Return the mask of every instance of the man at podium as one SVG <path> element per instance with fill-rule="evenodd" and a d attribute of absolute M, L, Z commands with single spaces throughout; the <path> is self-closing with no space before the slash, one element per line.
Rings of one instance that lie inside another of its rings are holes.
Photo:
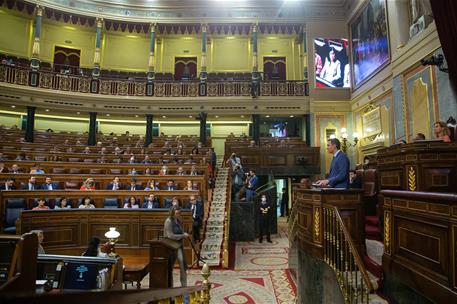
<path fill-rule="evenodd" d="M 179 206 L 174 206 L 170 208 L 169 217 L 165 220 L 164 227 L 164 237 L 176 241 L 180 245 L 176 252 L 176 256 L 173 259 L 172 264 L 174 264 L 174 260 L 177 258 L 179 263 L 180 271 L 180 281 L 182 287 L 187 287 L 186 261 L 185 260 L 183 246 L 183 239 L 184 239 L 190 236 L 183 231 L 183 227 L 180 215 L 181 211 Z"/>
<path fill-rule="evenodd" d="M 340 149 L 341 145 L 339 140 L 335 138 L 330 138 L 327 143 L 327 151 L 331 154 L 333 154 L 333 158 L 331 163 L 329 175 L 327 179 L 317 181 L 314 185 L 318 187 L 324 187 L 349 189 L 349 165 L 350 163 L 348 157 Z"/>

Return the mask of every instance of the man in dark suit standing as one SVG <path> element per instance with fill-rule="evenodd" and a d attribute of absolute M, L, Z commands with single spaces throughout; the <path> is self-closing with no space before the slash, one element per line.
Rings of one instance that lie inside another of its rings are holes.
<path fill-rule="evenodd" d="M 59 189 L 59 184 L 57 183 L 53 183 L 51 177 L 46 177 L 45 180 L 45 182 L 41 187 L 42 190 L 55 190 Z"/>
<path fill-rule="evenodd" d="M 333 154 L 333 159 L 331 163 L 329 175 L 327 179 L 317 181 L 316 184 L 319 187 L 325 187 L 336 188 L 349 189 L 349 173 L 350 163 L 348 158 L 340 149 L 341 144 L 339 140 L 335 138 L 330 138 L 327 143 L 327 151 L 331 154 Z"/>
<path fill-rule="evenodd" d="M 263 236 L 266 235 L 267 237 L 267 242 L 272 243 L 270 235 L 270 227 L 271 209 L 271 205 L 267 200 L 266 195 L 262 194 L 259 209 L 259 243 L 263 243 Z"/>
<path fill-rule="evenodd" d="M 199 200 L 196 199 L 195 196 L 190 196 L 189 199 L 189 204 L 187 205 L 187 209 L 190 209 L 192 214 L 193 222 L 193 230 L 192 228 L 193 238 L 194 242 L 200 241 L 200 230 L 202 225 L 203 215 L 203 203 Z"/>

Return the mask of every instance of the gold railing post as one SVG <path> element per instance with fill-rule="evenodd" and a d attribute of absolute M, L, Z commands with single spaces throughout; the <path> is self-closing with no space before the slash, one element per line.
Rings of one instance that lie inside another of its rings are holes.
<path fill-rule="evenodd" d="M 204 263 L 203 267 L 202 268 L 201 275 L 202 275 L 204 279 L 202 283 L 202 284 L 205 288 L 206 289 L 202 291 L 201 296 L 201 302 L 204 304 L 209 304 L 210 302 L 210 294 L 211 284 L 208 279 L 209 278 L 211 273 L 208 264 Z"/>

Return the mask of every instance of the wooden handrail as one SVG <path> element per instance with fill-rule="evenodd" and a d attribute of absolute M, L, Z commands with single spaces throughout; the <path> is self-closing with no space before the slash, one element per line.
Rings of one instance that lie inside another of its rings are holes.
<path fill-rule="evenodd" d="M 26 304 L 30 303 L 39 304 L 52 304 L 57 303 L 74 304 L 87 303 L 85 304 L 103 302 L 104 304 L 135 303 L 157 301 L 165 299 L 198 293 L 207 290 L 207 287 L 203 286 L 194 286 L 192 287 L 161 289 L 125 290 L 119 290 L 74 292 L 64 291 L 60 293 L 37 294 L 29 293 L 4 293 L 0 294 L 0 302 L 5 304 L 9 303 L 20 304 Z"/>

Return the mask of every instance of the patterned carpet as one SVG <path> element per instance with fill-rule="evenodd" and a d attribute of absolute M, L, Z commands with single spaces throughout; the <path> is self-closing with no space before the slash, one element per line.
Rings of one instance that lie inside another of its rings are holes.
<path fill-rule="evenodd" d="M 213 270 L 209 279 L 213 284 L 213 288 L 211 292 L 211 303 L 220 304 L 224 303 L 229 304 L 291 304 L 295 303 L 296 291 L 296 287 L 288 270 L 288 244 L 285 219 L 281 218 L 278 222 L 278 234 L 272 236 L 273 243 L 264 242 L 261 244 L 257 242 L 240 242 L 236 244 L 235 270 Z M 188 282 L 189 286 L 200 283 L 202 279 L 199 270 L 190 270 L 188 273 Z M 176 277 L 175 282 L 179 282 L 178 277 L 178 273 L 175 273 Z"/>

